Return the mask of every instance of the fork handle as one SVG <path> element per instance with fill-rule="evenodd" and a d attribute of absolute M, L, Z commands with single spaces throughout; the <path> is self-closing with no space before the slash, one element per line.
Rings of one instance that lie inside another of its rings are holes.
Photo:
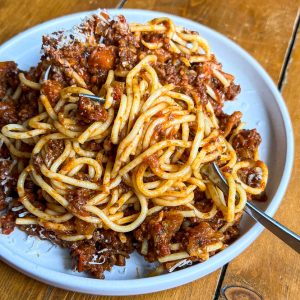
<path fill-rule="evenodd" d="M 269 216 L 262 211 L 251 203 L 250 202 L 246 202 L 246 207 L 245 205 L 244 211 L 255 220 L 260 223 L 271 232 L 283 241 L 300 254 L 300 236 L 290 230 Z"/>
<path fill-rule="evenodd" d="M 250 202 L 246 202 L 246 207 L 245 205 L 244 211 L 255 220 L 260 223 L 266 228 L 296 251 L 300 254 L 300 236 L 290 230 L 266 214 Z M 225 195 L 228 195 L 229 188 L 226 180 L 218 167 L 215 163 L 210 163 L 203 168 L 203 172 L 209 179 L 211 181 L 220 188 Z"/>

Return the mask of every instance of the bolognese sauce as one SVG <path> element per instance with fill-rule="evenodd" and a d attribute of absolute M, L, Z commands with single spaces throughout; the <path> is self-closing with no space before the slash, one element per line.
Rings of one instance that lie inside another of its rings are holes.
<path fill-rule="evenodd" d="M 123 15 L 111 20 L 104 12 L 89 18 L 72 33 L 58 32 L 43 38 L 43 54 L 38 66 L 26 72 L 18 69 L 16 62 L 0 62 L 0 124 L 1 128 L 0 191 L 0 210 L 4 211 L 0 224 L 3 234 L 10 234 L 16 225 L 27 233 L 52 242 L 68 249 L 78 272 L 87 271 L 99 279 L 115 265 L 124 266 L 125 260 L 135 249 L 150 262 L 159 261 L 166 272 L 204 261 L 225 248 L 238 237 L 244 202 L 262 194 L 267 180 L 267 167 L 259 158 L 258 149 L 262 139 L 256 129 L 243 129 L 242 114 L 238 111 L 228 115 L 223 112 L 225 102 L 234 100 L 240 91 L 240 86 L 235 83 L 233 75 L 226 73 L 204 39 L 197 33 L 177 26 L 167 18 L 155 19 L 145 24 L 129 24 Z M 233 188 L 241 200 L 232 204 L 228 198 L 201 174 L 201 165 L 215 161 L 226 176 L 233 179 Z M 98 102 L 91 99 L 89 95 L 99 97 Z"/>

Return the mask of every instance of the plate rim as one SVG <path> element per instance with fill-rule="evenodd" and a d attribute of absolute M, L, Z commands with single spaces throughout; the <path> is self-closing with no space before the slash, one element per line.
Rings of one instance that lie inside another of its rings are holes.
<path fill-rule="evenodd" d="M 129 295 L 142 294 L 164 290 L 185 284 L 209 274 L 221 267 L 240 254 L 260 235 L 264 228 L 260 224 L 256 223 L 242 236 L 235 242 L 226 249 L 212 257 L 207 261 L 173 273 L 164 274 L 158 277 L 118 280 L 102 280 L 91 278 L 77 277 L 71 274 L 62 273 L 58 271 L 51 270 L 33 263 L 18 255 L 10 253 L 9 249 L 0 244 L 0 259 L 12 267 L 33 278 L 56 287 L 79 292 L 101 295 Z M 285 162 L 282 177 L 272 200 L 265 211 L 268 215 L 273 216 L 281 203 L 288 186 L 292 171 L 294 159 L 294 137 L 292 124 L 288 110 L 282 96 L 270 76 L 258 62 L 247 52 L 240 46 L 222 34 L 202 24 L 192 20 L 168 13 L 157 11 L 138 9 L 107 9 L 108 13 L 115 14 L 124 12 L 133 13 L 144 13 L 148 16 L 153 15 L 167 16 L 200 27 L 214 35 L 219 40 L 233 48 L 241 55 L 243 59 L 253 66 L 255 70 L 264 80 L 266 85 L 270 90 L 274 97 L 275 102 L 278 106 L 284 126 L 286 145 L 286 149 Z M 95 12 L 95 10 L 90 10 L 66 15 L 43 22 L 15 35 L 0 46 L 0 51 L 5 51 L 5 48 L 10 46 L 15 43 L 19 38 L 23 39 L 44 27 L 53 26 L 61 22 L 88 15 Z M 59 281 L 56 280 L 59 275 Z"/>

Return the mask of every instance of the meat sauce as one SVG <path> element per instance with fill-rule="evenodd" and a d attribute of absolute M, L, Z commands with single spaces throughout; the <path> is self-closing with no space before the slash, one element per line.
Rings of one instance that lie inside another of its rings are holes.
<path fill-rule="evenodd" d="M 150 249 L 148 251 L 147 259 L 152 262 L 158 259 L 158 257 L 162 257 L 171 254 L 170 243 L 172 238 L 180 228 L 183 221 L 183 216 L 179 214 L 174 214 L 166 212 L 162 212 L 158 214 L 150 217 L 146 219 L 142 225 L 136 231 L 135 229 L 134 235 L 137 240 L 141 242 L 145 239 L 147 239 L 149 244 Z"/>
<path fill-rule="evenodd" d="M 259 133 L 258 133 L 256 129 L 251 129 L 253 130 L 244 130 L 240 131 L 236 136 L 235 135 L 232 141 L 232 145 L 236 152 L 238 157 L 240 160 L 247 159 L 253 159 L 255 154 L 255 152 L 258 148 L 261 142 L 261 138 Z"/>
<path fill-rule="evenodd" d="M 2 233 L 8 235 L 12 232 L 13 232 L 15 225 L 15 218 L 12 212 L 10 212 L 0 218 L 0 228 L 2 229 Z"/>
<path fill-rule="evenodd" d="M 108 112 L 104 109 L 102 105 L 93 101 L 88 98 L 84 97 L 80 97 L 79 99 L 78 108 L 78 118 L 79 116 L 81 122 L 87 124 L 88 124 L 99 121 L 103 122 L 107 120 L 108 116 Z"/>
<path fill-rule="evenodd" d="M 222 233 L 217 232 L 212 228 L 208 222 L 201 222 L 194 227 L 190 227 L 186 228 L 182 242 L 188 253 L 192 256 L 198 256 L 199 252 L 199 248 L 212 244 L 219 241 L 222 237 Z"/>
<path fill-rule="evenodd" d="M 11 101 L 1 101 L 0 104 L 0 127 L 12 123 L 16 123 L 18 120 L 17 108 L 15 104 Z"/>
<path fill-rule="evenodd" d="M 61 83 L 57 81 L 51 80 L 46 80 L 42 85 L 41 93 L 47 96 L 48 99 L 52 107 L 54 107 L 60 98 L 60 93 L 63 87 Z"/>
<path fill-rule="evenodd" d="M 88 216 L 89 215 L 86 211 L 85 213 L 84 207 L 91 196 L 93 192 L 90 190 L 82 188 L 76 188 L 78 189 L 72 190 L 67 194 L 67 199 L 69 202 L 69 210 L 78 215 L 84 216 Z"/>
<path fill-rule="evenodd" d="M 95 49 L 94 49 L 88 59 L 88 65 L 93 68 L 100 68 L 105 70 L 109 70 L 114 69 L 116 56 L 115 53 L 115 48 L 111 47 L 99 47 Z"/>
<path fill-rule="evenodd" d="M 5 96 L 7 92 L 10 88 L 14 90 L 16 89 L 19 83 L 18 76 L 18 72 L 17 65 L 15 62 L 11 61 L 8 61 L 4 62 L 0 62 L 0 98 L 6 97 Z"/>
<path fill-rule="evenodd" d="M 130 253 L 133 251 L 133 246 L 131 237 L 128 235 L 125 242 L 121 241 L 118 233 L 111 230 L 105 230 L 101 229 L 96 231 L 93 235 L 92 239 L 80 242 L 77 242 L 71 245 L 71 255 L 74 259 L 76 269 L 80 272 L 87 271 L 93 275 L 97 278 L 104 278 L 104 271 L 109 271 L 114 265 L 123 266 L 125 265 L 125 258 L 128 258 Z"/>
<path fill-rule="evenodd" d="M 224 113 L 223 112 L 218 115 L 220 129 L 223 131 L 223 136 L 227 137 L 232 131 L 232 130 L 236 128 L 238 124 L 239 124 L 242 117 L 242 113 L 238 111 L 237 111 L 229 115 L 228 115 Z"/>

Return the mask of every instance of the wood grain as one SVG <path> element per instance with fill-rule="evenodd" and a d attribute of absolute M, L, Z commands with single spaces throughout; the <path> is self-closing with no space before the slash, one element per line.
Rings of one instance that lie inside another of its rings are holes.
<path fill-rule="evenodd" d="M 293 30 L 299 4 L 298 0 L 259 0 L 246 1 L 232 0 L 225 1 L 217 0 L 213 1 L 205 0 L 129 0 L 124 7 L 151 9 L 163 11 L 183 16 L 197 21 L 217 30 L 234 40 L 248 51 L 267 69 L 273 80 L 277 82 L 279 78 Z M 290 295 L 291 299 L 295 299 L 296 295 L 295 291 L 299 285 L 299 268 L 293 266 L 293 262 L 299 264 L 292 252 L 283 245 L 269 234 L 264 233 L 259 240 L 252 245 L 247 252 L 234 261 L 230 266 L 223 286 L 240 283 L 264 294 L 267 298 L 276 299 L 277 290 L 283 293 L 280 295 Z M 95 9 L 99 7 L 113 7 L 120 1 L 108 0 L 25 0 L 21 1 L 5 0 L 0 0 L 0 44 L 18 33 L 30 27 L 47 20 L 70 13 Z M 0 262 L 0 299 L 6 300 L 11 299 L 76 299 L 85 300 L 96 299 L 101 300 L 124 299 L 124 297 L 100 297 L 84 295 L 53 288 L 29 278 Z M 164 292 L 141 296 L 130 297 L 130 299 L 154 300 L 165 299 L 178 299 L 204 300 L 213 298 L 220 271 L 212 274 L 190 284 Z M 299 215 L 299 208 L 296 204 L 295 199 L 300 190 L 296 183 L 300 168 L 299 163 L 294 172 L 291 187 L 277 217 L 282 221 L 292 218 L 289 208 Z M 289 73 L 288 83 L 284 91 L 289 107 L 293 113 L 296 129 L 300 126 L 296 111 L 299 115 L 296 98 L 297 94 L 293 92 L 291 85 L 300 85 L 295 66 L 291 66 Z M 273 281 L 282 280 L 279 289 L 269 287 Z M 255 272 L 249 267 L 247 253 L 252 257 L 251 262 L 256 270 Z M 260 274 L 260 264 L 264 265 L 263 278 Z M 289 257 L 288 262 L 292 268 L 285 265 L 287 255 Z M 295 229 L 299 224 L 294 223 L 290 226 Z M 298 272 L 298 279 L 294 279 L 296 272 Z M 269 257 L 265 257 L 262 253 L 268 253 Z M 259 253 L 260 258 L 256 257 L 255 253 Z M 282 249 L 275 254 L 277 248 Z M 271 260 L 274 256 L 277 260 Z M 280 275 L 286 278 L 280 279 Z M 235 267 L 236 262 L 240 263 Z"/>
<path fill-rule="evenodd" d="M 134 296 L 126 297 L 115 297 L 95 296 L 87 295 L 71 292 L 66 292 L 60 289 L 54 289 L 50 292 L 48 300 L 54 300 L 58 299 L 69 300 L 73 299 L 80 300 L 120 300 L 124 299 L 137 300 L 151 300 L 174 299 L 183 300 L 187 299 L 192 300 L 203 300 L 212 299 L 214 295 L 215 290 L 217 281 L 217 276 L 218 272 L 213 272 L 215 273 L 209 275 L 204 278 L 195 281 L 189 284 L 180 287 L 165 291 L 151 294 Z"/>
<path fill-rule="evenodd" d="M 65 1 L 59 0 L 15 0 L 0 0 L 0 44 L 17 34 L 37 24 L 65 15 L 83 11 L 94 10 L 100 8 L 114 8 L 119 2 L 119 0 L 69 0 Z"/>
<path fill-rule="evenodd" d="M 283 299 L 288 300 L 299 299 L 300 276 L 300 256 L 286 245 L 270 233 L 265 230 L 262 235 L 241 255 L 229 264 L 223 284 L 223 290 L 226 286 L 237 285 L 244 286 L 256 291 L 266 299 Z M 300 189 L 299 185 L 300 169 L 300 135 L 299 131 L 300 125 L 300 108 L 299 104 L 300 84 L 299 72 L 300 68 L 300 34 L 298 34 L 297 42 L 293 50 L 291 61 L 287 72 L 285 84 L 283 90 L 283 95 L 289 110 L 293 124 L 295 136 L 295 162 L 290 184 L 284 199 L 278 211 L 275 216 L 277 220 L 300 235 L 300 210 L 299 201 Z M 221 295 L 220 299 L 224 299 Z"/>
<path fill-rule="evenodd" d="M 34 299 L 38 300 L 47 299 L 48 294 L 52 288 L 35 280 L 31 279 L 24 275 L 18 272 L 12 268 L 0 261 L 0 300 L 21 299 Z"/>

